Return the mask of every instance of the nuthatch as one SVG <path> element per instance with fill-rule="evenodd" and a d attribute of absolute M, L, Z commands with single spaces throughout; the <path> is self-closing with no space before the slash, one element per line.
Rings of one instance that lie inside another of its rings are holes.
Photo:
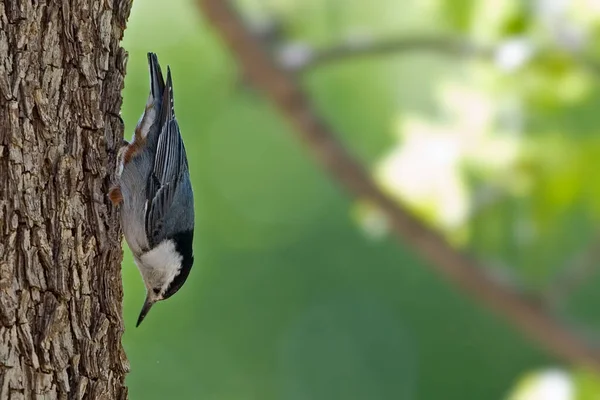
<path fill-rule="evenodd" d="M 115 205 L 122 203 L 121 215 L 124 235 L 146 286 L 146 298 L 136 325 L 140 324 L 155 303 L 170 297 L 182 287 L 186 280 L 193 264 L 194 201 L 185 148 L 175 116 L 171 72 L 168 66 L 166 84 L 155 53 L 148 53 L 150 80 L 150 94 L 143 114 L 136 127 L 132 143 L 128 143 L 120 149 L 118 157 L 117 184 L 109 191 L 109 197 Z"/>

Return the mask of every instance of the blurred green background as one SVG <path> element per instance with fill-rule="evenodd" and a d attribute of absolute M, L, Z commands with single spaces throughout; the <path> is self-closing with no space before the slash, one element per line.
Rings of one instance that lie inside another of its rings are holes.
<path fill-rule="evenodd" d="M 234 61 L 191 0 L 135 0 L 123 45 L 130 54 L 124 96 L 123 114 L 130 137 L 148 95 L 147 51 L 157 52 L 161 63 L 172 67 L 177 114 L 188 153 L 196 199 L 195 266 L 184 289 L 168 301 L 155 306 L 140 328 L 134 328 L 144 297 L 143 283 L 127 249 L 123 266 L 126 332 L 123 342 L 132 366 L 128 381 L 131 399 L 299 400 L 368 399 L 482 399 L 559 400 L 600 398 L 598 377 L 553 358 L 503 320 L 432 273 L 429 266 L 387 234 L 385 221 L 368 205 L 353 201 L 313 163 L 312 157 L 296 139 L 281 116 L 245 83 Z M 600 215 L 600 114 L 600 45 L 600 3 L 594 0 L 483 1 L 407 0 L 247 0 L 236 3 L 254 26 L 280 26 L 270 43 L 274 53 L 296 58 L 309 48 L 322 48 L 352 40 L 429 37 L 442 41 L 461 37 L 490 50 L 483 53 L 406 52 L 382 57 L 357 58 L 308 70 L 301 79 L 316 107 L 386 190 L 441 232 L 457 247 L 475 254 L 499 275 L 550 306 L 560 317 L 592 336 L 598 333 L 600 304 L 596 226 Z"/>

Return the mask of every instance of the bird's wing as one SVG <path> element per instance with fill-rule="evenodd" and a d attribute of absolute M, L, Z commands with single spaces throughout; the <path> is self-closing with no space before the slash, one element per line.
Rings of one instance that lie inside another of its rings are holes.
<path fill-rule="evenodd" d="M 187 165 L 187 161 L 179 127 L 174 114 L 173 92 L 170 69 L 168 69 L 167 76 L 160 113 L 160 133 L 158 137 L 153 168 L 148 179 L 146 190 L 147 201 L 146 206 L 145 225 L 146 233 L 151 245 L 156 245 L 162 229 L 165 218 L 169 211 L 183 172 Z"/>

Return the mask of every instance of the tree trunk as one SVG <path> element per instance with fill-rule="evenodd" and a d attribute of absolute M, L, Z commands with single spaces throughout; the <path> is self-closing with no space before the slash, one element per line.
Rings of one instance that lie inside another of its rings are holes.
<path fill-rule="evenodd" d="M 127 53 L 119 46 L 131 6 L 131 0 L 0 0 L 0 399 L 126 399 L 128 394 L 124 382 L 128 364 L 121 343 L 122 334 L 121 231 L 117 211 L 106 198 L 115 166 L 116 154 L 123 138 L 123 128 L 119 116 Z"/>

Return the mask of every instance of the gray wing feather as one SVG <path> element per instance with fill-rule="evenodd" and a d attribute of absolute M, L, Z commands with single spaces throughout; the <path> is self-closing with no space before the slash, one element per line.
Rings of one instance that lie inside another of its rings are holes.
<path fill-rule="evenodd" d="M 156 244 L 157 239 L 161 237 L 165 218 L 169 212 L 183 172 L 187 165 L 187 161 L 179 127 L 174 115 L 171 75 L 168 69 L 166 85 L 164 89 L 160 121 L 162 128 L 158 138 L 153 167 L 147 186 L 147 201 L 145 226 L 147 236 L 152 246 Z"/>
<path fill-rule="evenodd" d="M 174 178 L 178 177 L 182 168 L 182 153 L 183 146 L 178 125 L 176 120 L 170 120 L 167 124 L 159 136 L 153 172 L 161 184 L 169 183 Z"/>

